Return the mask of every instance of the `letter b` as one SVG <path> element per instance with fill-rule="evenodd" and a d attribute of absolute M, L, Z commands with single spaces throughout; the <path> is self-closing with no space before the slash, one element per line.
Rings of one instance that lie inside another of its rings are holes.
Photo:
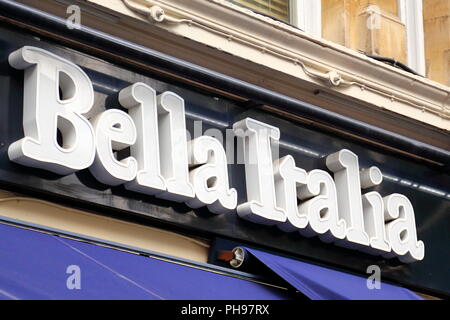
<path fill-rule="evenodd" d="M 64 175 L 89 167 L 93 162 L 95 153 L 94 134 L 92 126 L 82 114 L 87 113 L 92 108 L 94 95 L 92 85 L 87 75 L 76 65 L 68 61 L 40 48 L 26 46 L 9 55 L 9 63 L 13 68 L 25 70 L 24 79 L 23 120 L 24 137 L 10 145 L 8 152 L 10 160 L 24 165 L 43 169 Z M 62 141 L 58 142 L 57 137 L 58 129 L 61 133 Z"/>

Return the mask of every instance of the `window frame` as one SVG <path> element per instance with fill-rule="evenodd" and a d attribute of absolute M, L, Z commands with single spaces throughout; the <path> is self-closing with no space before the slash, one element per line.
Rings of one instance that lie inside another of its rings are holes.
<path fill-rule="evenodd" d="M 322 36 L 322 0 L 290 0 L 290 11 L 291 16 L 290 19 L 292 24 L 309 34 L 313 36 L 321 38 Z"/>
<path fill-rule="evenodd" d="M 426 66 L 424 40 L 423 13 L 423 0 L 397 0 L 400 21 L 405 24 L 407 39 L 407 63 L 409 67 L 422 76 L 426 76 Z M 290 0 L 289 4 L 290 8 L 289 17 L 290 23 L 310 35 L 315 37 L 322 38 L 322 0 Z"/>
<path fill-rule="evenodd" d="M 425 62 L 424 32 L 423 21 L 423 0 L 397 0 L 400 20 L 405 24 L 407 39 L 407 48 L 408 66 L 420 75 L 425 76 L 426 71 Z M 322 38 L 322 0 L 290 0 L 291 13 L 291 23 L 312 36 Z"/>
<path fill-rule="evenodd" d="M 399 15 L 401 20 L 406 25 L 407 43 L 407 48 L 408 66 L 422 76 L 426 76 L 425 48 L 424 41 L 423 11 L 423 0 L 398 0 Z"/>
<path fill-rule="evenodd" d="M 228 2 L 234 5 L 240 6 L 241 7 L 246 8 L 256 13 L 258 13 L 272 18 L 284 22 L 282 23 L 292 24 L 292 16 L 293 18 L 292 10 L 292 6 L 294 2 L 295 4 L 295 0 L 287 0 L 286 3 L 287 3 L 289 7 L 287 11 L 287 20 L 285 20 L 281 18 L 263 11 L 260 11 L 256 9 L 246 5 L 237 0 L 225 0 Z"/>

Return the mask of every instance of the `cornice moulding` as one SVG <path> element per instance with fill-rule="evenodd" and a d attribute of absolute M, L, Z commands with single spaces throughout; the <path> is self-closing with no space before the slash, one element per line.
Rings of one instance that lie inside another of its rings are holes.
<path fill-rule="evenodd" d="M 417 76 L 367 57 L 355 51 L 329 41 L 311 36 L 294 27 L 232 4 L 223 0 L 109 0 L 88 0 L 108 10 L 106 3 L 116 2 L 115 9 L 126 15 L 149 22 L 155 27 L 161 28 L 178 35 L 231 54 L 240 58 L 275 69 L 332 92 L 341 98 L 347 96 L 386 110 L 392 111 L 444 130 L 450 130 L 450 88 L 422 77 Z"/>
<path fill-rule="evenodd" d="M 364 91 L 369 91 L 380 98 L 375 101 L 365 101 L 384 109 L 396 112 L 445 130 L 450 130 L 450 88 L 421 77 L 403 71 L 369 58 L 364 55 L 334 43 L 313 37 L 293 27 L 222 0 L 211 0 L 207 1 L 193 0 L 188 2 L 179 0 L 121 0 L 131 12 L 127 14 L 133 14 L 171 32 L 208 45 L 258 63 L 258 56 L 242 55 L 237 47 L 243 46 L 258 51 L 259 55 L 272 56 L 272 60 L 284 60 L 292 65 L 287 71 L 295 76 L 316 84 L 333 88 L 334 91 L 360 99 L 368 98 Z M 155 18 L 154 12 L 160 12 L 159 16 Z M 103 0 L 91 0 L 100 4 Z M 212 37 L 205 36 L 204 33 L 211 33 Z M 278 63 L 274 61 L 273 65 L 276 69 Z M 230 43 L 236 44 L 234 49 Z M 224 39 L 227 43 L 223 44 Z"/>

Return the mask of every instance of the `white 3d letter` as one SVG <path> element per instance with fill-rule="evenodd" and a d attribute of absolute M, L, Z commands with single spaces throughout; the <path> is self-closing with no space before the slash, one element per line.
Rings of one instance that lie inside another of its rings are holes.
<path fill-rule="evenodd" d="M 278 128 L 269 125 L 250 118 L 247 118 L 234 124 L 233 129 L 237 136 L 244 136 L 245 169 L 247 196 L 248 202 L 238 205 L 237 212 L 239 216 L 250 221 L 262 224 L 275 224 L 286 221 L 286 215 L 283 209 L 276 206 L 273 163 L 271 148 L 271 140 L 279 141 L 280 133 Z"/>
<path fill-rule="evenodd" d="M 329 169 L 334 172 L 334 178 L 336 186 L 338 199 L 339 213 L 346 222 L 348 228 L 347 233 L 347 239 L 351 242 L 365 246 L 369 246 L 369 237 L 364 228 L 363 213 L 361 193 L 360 173 L 359 171 L 358 156 L 349 150 L 345 149 L 330 155 L 326 159 L 326 164 Z M 345 247 L 345 242 L 341 244 Z"/>
<path fill-rule="evenodd" d="M 391 252 L 391 246 L 387 240 L 384 213 L 384 205 L 382 197 L 378 192 L 373 191 L 363 195 L 362 197 L 364 217 L 364 228 L 370 238 L 370 246 L 363 249 L 370 254 L 385 254 Z M 383 177 L 381 171 L 376 167 L 372 167 L 365 170 L 361 170 L 360 175 L 361 185 L 363 189 L 369 188 L 381 184 Z"/>
<path fill-rule="evenodd" d="M 285 211 L 287 218 L 286 222 L 278 224 L 278 227 L 285 232 L 292 232 L 306 227 L 308 223 L 308 218 L 306 214 L 302 215 L 299 213 L 297 200 L 298 196 L 297 189 L 298 185 L 303 185 L 307 183 L 307 172 L 303 169 L 296 167 L 294 158 L 289 155 L 274 161 L 275 181 L 275 186 L 277 202 L 281 208 Z"/>
<path fill-rule="evenodd" d="M 158 115 L 156 93 L 154 89 L 143 83 L 136 83 L 120 91 L 119 96 L 119 101 L 121 105 L 128 109 L 129 113 L 135 124 L 137 131 L 137 140 L 135 144 L 131 146 L 131 154 L 138 162 L 138 171 L 135 179 L 124 186 L 130 190 L 150 195 L 156 194 L 166 190 L 165 181 L 161 174 L 158 129 Z"/>
<path fill-rule="evenodd" d="M 414 215 L 414 210 L 411 203 L 408 198 L 400 194 L 393 194 L 384 198 L 383 198 L 385 206 L 385 217 L 387 221 L 394 220 L 386 224 L 386 232 L 394 254 L 399 255 L 399 260 L 406 263 L 410 263 L 419 260 L 423 260 L 425 252 L 425 247 L 423 242 L 417 240 L 417 234 Z"/>
<path fill-rule="evenodd" d="M 309 223 L 305 229 L 299 230 L 299 233 L 307 237 L 311 237 L 318 234 L 320 239 L 325 242 L 333 242 L 344 239 L 346 234 L 346 222 L 338 217 L 338 207 L 336 189 L 333 179 L 326 171 L 318 170 L 313 170 L 308 173 L 307 182 L 305 186 L 300 187 L 299 195 L 301 200 L 311 199 L 299 205 L 299 210 L 301 215 L 307 215 Z"/>
<path fill-rule="evenodd" d="M 136 129 L 132 119 L 129 115 L 117 109 L 109 109 L 96 116 L 91 120 L 95 131 L 96 139 L 96 154 L 94 163 L 89 169 L 96 179 L 105 184 L 115 186 L 132 180 L 135 178 L 137 170 L 137 161 L 133 157 L 129 157 L 120 161 L 117 160 L 113 152 L 122 150 L 134 144 L 136 140 Z"/>
<path fill-rule="evenodd" d="M 178 202 L 188 201 L 194 197 L 194 189 L 189 180 L 187 145 L 184 104 L 184 100 L 173 92 L 166 92 L 156 97 L 156 91 L 143 83 L 137 83 L 122 90 L 119 94 L 119 102 L 128 109 L 137 126 L 138 138 L 136 145 L 130 148 L 132 155 L 138 159 L 139 170 L 134 181 L 126 184 L 126 188 L 135 191 Z"/>
<path fill-rule="evenodd" d="M 24 79 L 23 121 L 24 137 L 10 145 L 8 152 L 10 160 L 24 165 L 43 169 L 64 175 L 87 168 L 91 165 L 94 159 L 95 151 L 93 128 L 89 122 L 82 114 L 87 113 L 92 108 L 94 95 L 91 82 L 83 70 L 74 64 L 49 52 L 39 48 L 26 46 L 10 54 L 9 62 L 12 67 L 25 70 Z M 61 130 L 63 141 L 63 147 L 57 143 L 57 129 Z M 58 93 L 60 88 L 62 96 Z"/>
<path fill-rule="evenodd" d="M 211 212 L 218 214 L 231 211 L 235 209 L 237 204 L 237 191 L 233 188 L 229 188 L 227 161 L 225 151 L 221 143 L 217 139 L 207 136 L 203 136 L 193 140 L 188 143 L 188 148 L 193 167 L 202 164 L 190 172 L 190 179 L 195 191 L 195 198 L 185 203 L 193 208 L 198 208 L 206 204 Z"/>
<path fill-rule="evenodd" d="M 189 180 L 187 142 L 184 101 L 181 97 L 171 92 L 165 92 L 157 97 L 158 105 L 158 113 L 159 141 L 161 161 L 161 172 L 166 181 L 167 192 L 162 192 L 156 196 L 169 200 L 181 202 L 186 201 L 194 197 L 194 190 L 192 185 Z"/>

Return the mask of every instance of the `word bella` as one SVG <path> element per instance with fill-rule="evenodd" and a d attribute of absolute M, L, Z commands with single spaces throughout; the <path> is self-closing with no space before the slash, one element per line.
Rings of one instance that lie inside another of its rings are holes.
<path fill-rule="evenodd" d="M 123 185 L 128 190 L 184 203 L 193 208 L 207 206 L 210 211 L 217 214 L 236 212 L 242 218 L 257 223 L 277 226 L 284 232 L 297 232 L 306 237 L 319 236 L 321 240 L 388 258 L 395 257 L 406 263 L 424 259 L 424 243 L 418 240 L 412 203 L 402 194 L 393 194 L 383 197 L 373 190 L 362 195 L 362 191 L 382 183 L 382 172 L 375 167 L 360 171 L 357 155 L 348 150 L 342 150 L 326 157 L 326 165 L 335 177 L 322 170 L 307 171 L 298 167 L 291 155 L 272 161 L 271 144 L 279 140 L 281 132 L 276 127 L 248 118 L 233 124 L 233 130 L 243 136 L 244 146 L 247 198 L 245 203 L 237 204 L 237 191 L 229 185 L 227 158 L 222 143 L 212 136 L 203 136 L 187 141 L 184 104 L 184 100 L 173 92 L 164 92 L 158 96 L 154 89 L 143 83 L 136 83 L 120 91 L 119 102 L 128 112 L 110 108 L 88 120 L 84 115 L 93 107 L 94 93 L 91 81 L 82 69 L 70 62 L 40 48 L 25 46 L 8 56 L 11 67 L 24 70 L 23 138 L 11 144 L 8 150 L 10 160 L 26 166 L 39 168 L 64 175 L 88 168 L 98 181 L 111 186 Z M 114 152 L 130 147 L 130 157 L 119 160 Z M 58 128 L 64 140 L 61 145 L 56 141 Z"/>

